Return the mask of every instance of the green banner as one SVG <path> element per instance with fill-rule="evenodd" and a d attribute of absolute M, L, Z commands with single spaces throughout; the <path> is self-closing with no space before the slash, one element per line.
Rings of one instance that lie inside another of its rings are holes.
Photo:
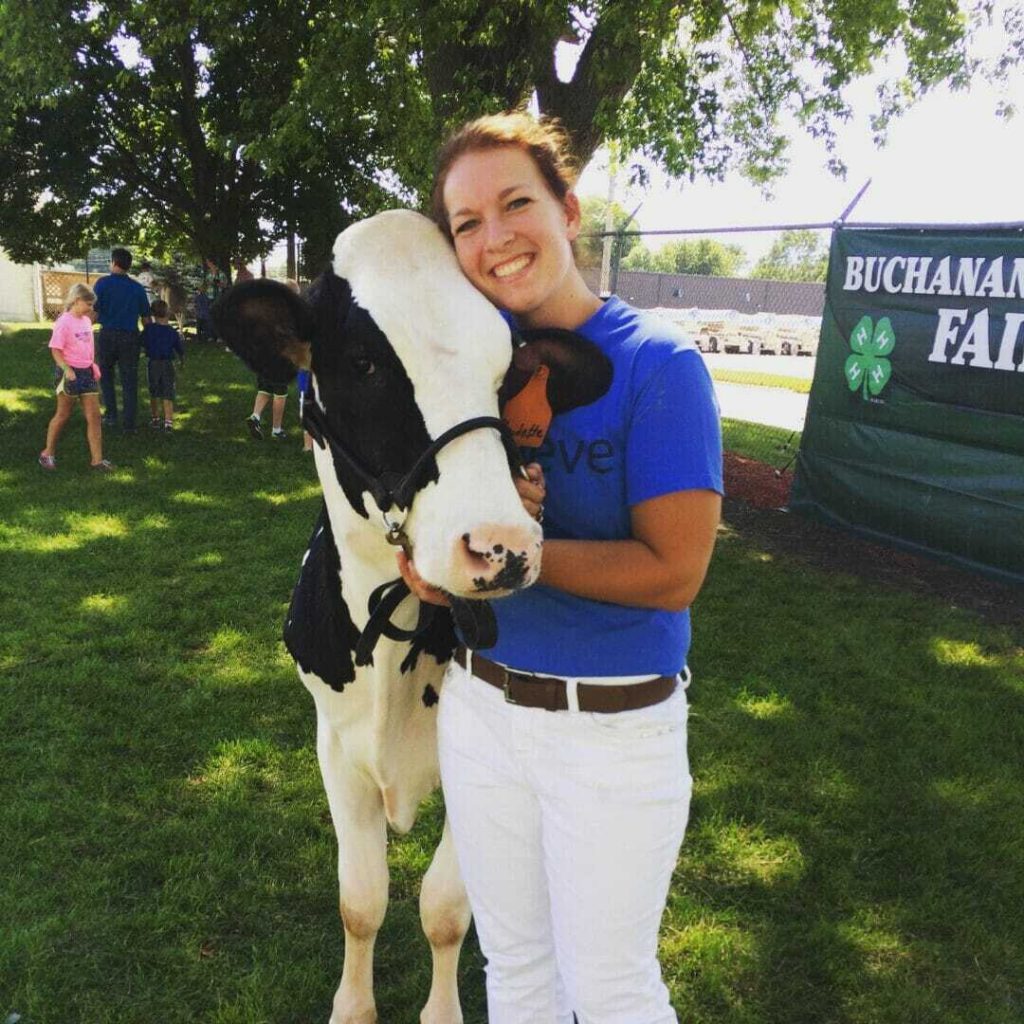
<path fill-rule="evenodd" d="M 978 230 L 839 229 L 833 233 L 821 338 L 790 507 L 868 537 L 968 566 L 1009 582 L 1024 583 L 1024 232 L 1018 229 Z"/>

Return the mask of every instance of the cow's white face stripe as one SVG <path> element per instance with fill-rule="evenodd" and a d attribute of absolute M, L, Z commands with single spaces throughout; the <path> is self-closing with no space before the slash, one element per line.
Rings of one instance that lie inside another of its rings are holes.
<path fill-rule="evenodd" d="M 471 417 L 498 415 L 496 393 L 511 360 L 510 329 L 497 311 L 463 276 L 450 245 L 433 221 L 410 211 L 389 211 L 350 227 L 335 241 L 334 272 L 348 282 L 354 302 L 369 313 L 398 358 L 413 387 L 415 401 L 431 439 Z M 530 583 L 539 569 L 540 529 L 523 510 L 510 475 L 500 437 L 494 429 L 481 429 L 455 439 L 436 456 L 440 479 L 421 488 L 404 523 L 419 570 L 427 580 L 461 595 L 473 591 L 472 575 L 465 549 L 501 550 L 501 557 L 523 558 Z M 503 532 L 512 542 L 488 544 Z"/>
<path fill-rule="evenodd" d="M 390 211 L 354 225 L 339 236 L 334 249 L 334 272 L 348 281 L 354 301 L 369 312 L 395 352 L 410 379 L 428 432 L 433 437 L 470 416 L 494 414 L 494 393 L 509 364 L 511 343 L 508 326 L 492 305 L 463 276 L 452 249 L 436 224 L 411 211 Z"/>

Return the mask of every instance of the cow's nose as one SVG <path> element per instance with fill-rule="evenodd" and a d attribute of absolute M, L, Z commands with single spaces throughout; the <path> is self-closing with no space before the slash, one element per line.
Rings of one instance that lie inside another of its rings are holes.
<path fill-rule="evenodd" d="M 456 563 L 467 576 L 469 583 L 468 590 L 483 592 L 520 589 L 536 580 L 540 565 L 541 535 L 539 528 L 525 528 L 502 525 L 483 524 L 462 535 L 457 545 Z"/>

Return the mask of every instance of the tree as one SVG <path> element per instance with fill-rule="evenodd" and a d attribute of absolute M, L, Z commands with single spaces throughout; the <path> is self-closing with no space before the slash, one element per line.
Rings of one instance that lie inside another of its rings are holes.
<path fill-rule="evenodd" d="M 828 250 L 818 234 L 810 230 L 789 230 L 782 233 L 769 250 L 755 265 L 751 273 L 752 278 L 786 281 L 823 282 L 826 278 L 828 259 Z"/>
<path fill-rule="evenodd" d="M 413 114 L 410 128 L 427 128 L 423 135 L 407 137 L 417 150 L 400 179 L 413 190 L 426 182 L 421 140 L 432 146 L 440 130 L 471 115 L 526 103 L 534 93 L 542 113 L 558 117 L 570 133 L 579 162 L 584 165 L 604 139 L 619 139 L 624 153 L 644 153 L 675 177 L 706 175 L 717 178 L 735 166 L 762 183 L 785 168 L 786 142 L 779 129 L 781 114 L 791 112 L 806 129 L 833 147 L 835 122 L 848 118 L 847 87 L 892 55 L 906 56 L 905 77 L 881 88 L 876 123 L 880 136 L 891 118 L 941 81 L 962 88 L 977 72 L 1003 78 L 1023 55 L 1024 20 L 1006 14 L 1007 45 L 1000 57 L 984 67 L 969 53 L 971 36 L 991 15 L 992 4 L 977 4 L 968 17 L 957 0 L 919 0 L 906 4 L 877 0 L 852 5 L 800 0 L 754 0 L 740 6 L 702 0 L 683 6 L 672 0 L 578 0 L 508 0 L 500 5 L 473 0 L 368 0 L 367 24 L 373 23 L 377 58 L 402 77 L 390 88 L 408 98 L 401 117 Z M 353 67 L 341 59 L 348 24 L 338 18 L 324 25 L 318 54 L 305 68 L 328 116 L 335 86 Z M 559 79 L 556 48 L 567 39 L 579 44 L 579 58 L 567 79 Z"/>
<path fill-rule="evenodd" d="M 506 0 L 365 0 L 359 5 L 313 0 L 0 0 L 0 244 L 21 259 L 80 252 L 86 239 L 135 238 L 156 252 L 185 244 L 202 256 L 252 258 L 291 230 L 312 240 L 306 252 L 322 258 L 337 228 L 384 205 L 425 201 L 436 144 L 447 128 L 469 116 L 522 104 L 535 94 L 542 112 L 562 119 L 581 166 L 604 140 L 618 140 L 625 153 L 643 153 L 674 176 L 720 176 L 734 166 L 761 183 L 785 168 L 786 142 L 779 129 L 781 114 L 792 111 L 807 130 L 831 144 L 834 124 L 848 115 L 847 86 L 893 53 L 906 56 L 905 77 L 881 89 L 876 124 L 879 133 L 904 106 L 942 81 L 962 88 L 974 74 L 1006 75 L 1024 53 L 1024 20 L 1007 15 L 1007 46 L 990 68 L 970 56 L 970 38 L 992 8 L 983 2 L 967 17 L 956 0 L 868 0 L 854 5 L 812 0 L 751 0 L 740 8 L 704 0 L 681 7 L 675 0 Z M 557 74 L 556 47 L 566 39 L 578 43 L 578 61 L 564 81 Z"/>
<path fill-rule="evenodd" d="M 334 6 L 325 0 L 109 0 L 44 0 L 37 4 L 0 4 L 0 143 L 0 201 L 4 206 L 0 243 L 17 259 L 65 258 L 81 254 L 88 242 L 128 239 L 158 257 L 181 248 L 226 267 L 231 256 L 248 260 L 264 253 L 289 228 L 309 236 L 319 250 L 350 218 L 386 203 L 389 192 L 376 177 L 379 140 L 389 132 L 369 129 L 324 131 L 313 122 L 301 136 L 280 112 L 301 103 L 292 86 L 313 43 L 316 21 Z M 344 110 L 348 93 L 336 96 Z"/>
<path fill-rule="evenodd" d="M 671 242 L 653 252 L 642 245 L 633 250 L 621 265 L 623 270 L 643 270 L 664 273 L 735 277 L 746 260 L 744 250 L 739 245 L 727 245 L 712 239 L 700 239 Z"/>

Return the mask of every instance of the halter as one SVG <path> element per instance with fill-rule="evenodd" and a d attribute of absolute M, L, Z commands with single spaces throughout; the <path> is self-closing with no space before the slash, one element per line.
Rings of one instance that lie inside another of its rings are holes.
<path fill-rule="evenodd" d="M 522 461 L 511 430 L 501 418 L 486 416 L 473 417 L 451 427 L 430 443 L 405 475 L 386 472 L 376 476 L 365 468 L 331 428 L 324 413 L 309 391 L 310 375 L 304 371 L 300 378 L 300 419 L 304 428 L 321 449 L 327 449 L 355 475 L 373 498 L 383 518 L 388 542 L 403 549 L 411 559 L 412 548 L 404 529 L 405 519 L 399 522 L 388 517 L 394 507 L 408 514 L 431 461 L 449 443 L 474 430 L 490 428 L 498 430 L 512 473 L 524 473 Z M 382 634 L 393 640 L 412 640 L 428 628 L 438 606 L 422 603 L 416 627 L 410 632 L 390 622 L 392 613 L 410 592 L 403 579 L 399 578 L 378 586 L 370 596 L 368 603 L 369 619 L 356 646 L 356 665 L 372 664 L 372 652 Z M 448 595 L 453 616 L 470 649 L 487 649 L 497 642 L 496 620 L 488 602 L 482 599 L 467 600 Z"/>

